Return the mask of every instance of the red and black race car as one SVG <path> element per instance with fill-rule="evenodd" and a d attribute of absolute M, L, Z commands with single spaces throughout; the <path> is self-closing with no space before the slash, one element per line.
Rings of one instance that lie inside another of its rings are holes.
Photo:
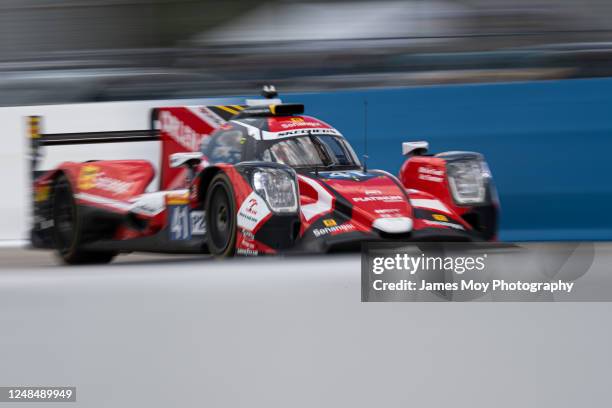
<path fill-rule="evenodd" d="M 31 239 L 33 247 L 54 249 L 69 264 L 110 262 L 120 252 L 208 253 L 218 256 L 274 254 L 293 251 L 320 252 L 356 248 L 364 241 L 388 240 L 409 241 L 459 241 L 492 240 L 496 238 L 498 202 L 490 172 L 482 156 L 476 153 L 456 152 L 427 155 L 427 142 L 408 142 L 403 144 L 403 154 L 407 157 L 398 178 L 384 171 L 365 169 L 349 144 L 339 131 L 323 121 L 303 114 L 304 105 L 280 103 L 278 99 L 262 99 L 246 105 L 161 107 L 153 110 L 149 131 L 70 134 L 39 134 L 39 117 L 31 117 L 34 181 L 33 185 L 34 213 Z M 49 171 L 36 170 L 40 146 L 79 143 L 115 143 L 140 140 L 159 140 L 162 148 L 158 189 L 151 187 L 155 172 L 152 162 L 141 160 L 109 160 L 63 163 Z"/>

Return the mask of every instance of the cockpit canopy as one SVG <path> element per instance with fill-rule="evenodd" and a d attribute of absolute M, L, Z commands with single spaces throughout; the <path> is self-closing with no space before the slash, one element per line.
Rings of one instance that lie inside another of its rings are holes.
<path fill-rule="evenodd" d="M 266 161 L 280 163 L 296 168 L 302 168 L 323 167 L 332 169 L 340 167 L 345 168 L 359 168 L 361 164 L 349 143 L 334 129 L 328 127 L 321 129 L 299 129 L 292 135 L 287 136 L 284 131 L 274 132 L 263 130 L 259 136 L 253 135 L 253 121 L 246 126 L 232 121 L 202 141 L 201 151 L 210 163 L 226 163 L 235 164 L 242 161 Z M 324 132 L 320 131 L 330 129 L 334 131 Z M 301 122 L 292 123 L 307 123 L 303 118 Z"/>

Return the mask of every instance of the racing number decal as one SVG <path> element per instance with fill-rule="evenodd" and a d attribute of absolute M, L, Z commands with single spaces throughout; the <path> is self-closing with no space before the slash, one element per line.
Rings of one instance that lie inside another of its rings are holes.
<path fill-rule="evenodd" d="M 169 215 L 169 224 L 170 240 L 189 240 L 191 237 L 191 222 L 188 205 L 173 205 L 168 207 Z"/>
<path fill-rule="evenodd" d="M 168 217 L 168 231 L 170 240 L 190 240 L 195 235 L 205 235 L 206 229 L 204 211 L 192 211 L 189 205 L 189 194 L 187 190 L 170 193 L 166 195 L 166 205 Z"/>
<path fill-rule="evenodd" d="M 204 211 L 190 211 L 191 231 L 191 235 L 204 235 L 206 231 Z"/>
<path fill-rule="evenodd" d="M 203 211 L 190 211 L 189 205 L 172 205 L 168 207 L 169 217 L 169 231 L 171 240 L 188 240 L 197 235 L 204 235 L 206 231 L 205 220 Z"/>
<path fill-rule="evenodd" d="M 190 240 L 193 234 L 202 234 L 203 227 L 203 215 L 201 211 L 197 211 L 191 212 L 189 205 L 189 194 L 187 190 L 171 192 L 166 195 L 166 200 L 168 219 L 169 240 Z"/>

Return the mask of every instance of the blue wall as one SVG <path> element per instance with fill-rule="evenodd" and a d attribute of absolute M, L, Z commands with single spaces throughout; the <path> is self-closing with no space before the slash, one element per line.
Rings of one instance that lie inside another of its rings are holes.
<path fill-rule="evenodd" d="M 612 240 L 612 184 L 609 179 L 612 145 L 612 79 L 591 79 L 502 84 L 486 84 L 416 87 L 410 88 L 285 95 L 286 102 L 304 102 L 307 113 L 327 121 L 341 131 L 351 142 L 358 154 L 362 154 L 364 145 L 364 100 L 368 106 L 368 133 L 369 167 L 386 169 L 396 175 L 402 162 L 401 141 L 428 140 L 432 152 L 452 150 L 471 150 L 483 153 L 491 167 L 498 189 L 502 206 L 500 238 L 504 240 Z"/>

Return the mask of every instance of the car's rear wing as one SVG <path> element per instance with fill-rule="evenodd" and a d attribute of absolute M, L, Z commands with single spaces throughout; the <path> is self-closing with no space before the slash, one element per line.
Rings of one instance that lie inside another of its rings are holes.
<path fill-rule="evenodd" d="M 43 133 L 42 116 L 28 116 L 27 119 L 28 136 L 30 140 L 30 164 L 33 177 L 36 177 L 39 171 L 38 166 L 42 153 L 41 149 L 45 146 L 76 145 L 87 144 L 113 143 L 130 142 L 156 141 L 160 140 L 159 132 L 155 127 L 155 119 L 152 113 L 151 118 L 151 125 L 149 129 L 141 130 L 94 132 L 64 133 Z"/>
<path fill-rule="evenodd" d="M 150 113 L 149 129 L 138 130 L 70 133 L 44 133 L 43 128 L 43 116 L 28 116 L 28 134 L 30 141 L 30 163 L 32 179 L 36 179 L 45 169 L 39 169 L 41 159 L 43 153 L 42 148 L 46 146 L 79 145 L 109 143 L 123 143 L 161 141 L 160 188 L 164 190 L 180 183 L 182 169 L 170 168 L 168 158 L 172 153 L 198 150 L 202 139 L 210 134 L 244 109 L 246 105 L 217 105 L 215 106 L 186 106 L 153 108 Z"/>

